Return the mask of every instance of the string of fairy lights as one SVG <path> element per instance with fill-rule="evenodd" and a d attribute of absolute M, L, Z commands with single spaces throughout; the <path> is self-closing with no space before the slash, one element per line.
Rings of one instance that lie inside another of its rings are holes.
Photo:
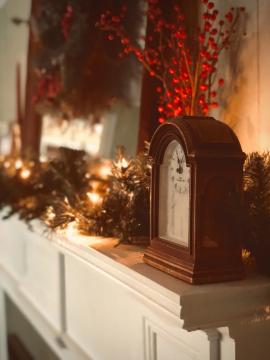
<path fill-rule="evenodd" d="M 102 160 L 98 161 L 89 159 L 83 151 L 69 150 L 62 148 L 58 159 L 43 162 L 3 156 L 0 160 L 0 184 L 2 191 L 0 195 L 0 209 L 7 208 L 8 212 L 7 217 L 17 213 L 21 219 L 29 223 L 35 219 L 40 219 L 50 228 L 57 231 L 66 232 L 74 231 L 88 235 L 118 237 L 121 241 L 133 242 L 137 239 L 148 239 L 149 233 L 149 193 L 151 164 L 146 154 L 142 154 L 127 160 L 120 151 L 115 161 Z"/>
<path fill-rule="evenodd" d="M 51 229 L 71 238 L 78 234 L 82 234 L 90 236 L 113 237 L 132 244 L 147 244 L 149 240 L 150 184 L 151 162 L 146 152 L 138 155 L 134 158 L 126 159 L 121 152 L 114 161 L 99 161 L 89 159 L 83 151 L 68 150 L 63 148 L 59 153 L 58 159 L 43 162 L 24 159 L 17 157 L 8 156 L 0 158 L 0 210 L 5 208 L 4 219 L 16 214 L 29 225 L 33 219 L 40 219 Z M 232 205 L 232 210 L 238 218 L 237 222 L 243 233 L 245 256 L 251 254 L 256 260 L 257 266 L 265 272 L 270 274 L 269 258 L 270 248 L 270 153 L 253 153 L 248 156 L 244 167 L 243 202 L 235 198 Z"/>

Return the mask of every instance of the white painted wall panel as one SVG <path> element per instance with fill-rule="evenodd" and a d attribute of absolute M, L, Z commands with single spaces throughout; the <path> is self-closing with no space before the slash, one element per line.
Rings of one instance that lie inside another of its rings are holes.
<path fill-rule="evenodd" d="M 67 334 L 95 360 L 173 360 L 177 359 L 182 360 L 210 360 L 209 342 L 206 334 L 200 331 L 190 333 L 180 328 L 182 323 L 179 318 L 173 319 L 163 314 L 152 303 L 147 304 L 146 298 L 135 295 L 131 289 L 125 286 L 107 273 L 75 257 L 66 255 L 66 272 L 66 298 Z"/>
<path fill-rule="evenodd" d="M 15 217 L 12 217 L 11 219 L 0 222 L 0 263 L 17 279 L 21 278 L 25 272 L 25 246 L 27 235 L 25 231 L 26 225 Z"/>
<path fill-rule="evenodd" d="M 236 132 L 239 138 L 244 151 L 249 152 L 253 151 L 270 150 L 270 94 L 269 90 L 270 84 L 270 25 L 269 21 L 270 11 L 270 2 L 266 0 L 234 0 L 222 1 L 216 0 L 215 2 L 221 13 L 227 12 L 231 6 L 244 6 L 246 10 L 245 20 L 242 27 L 239 26 L 239 39 L 232 44 L 229 50 L 224 53 L 219 68 L 219 76 L 226 79 L 226 84 L 220 95 L 220 100 L 221 108 L 217 111 L 213 111 L 213 115 L 229 124 Z"/>
<path fill-rule="evenodd" d="M 28 230 L 29 236 L 26 245 L 25 259 L 26 267 L 26 272 L 21 284 L 21 289 L 24 293 L 55 328 L 60 331 L 62 322 L 61 317 L 61 288 L 60 255 L 49 240 L 35 233 L 30 233 Z"/>

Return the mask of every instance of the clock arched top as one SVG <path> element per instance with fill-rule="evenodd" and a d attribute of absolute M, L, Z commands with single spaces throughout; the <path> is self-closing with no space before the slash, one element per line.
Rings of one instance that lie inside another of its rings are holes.
<path fill-rule="evenodd" d="M 149 153 L 155 163 L 162 163 L 165 151 L 169 143 L 174 140 L 178 141 L 182 145 L 185 155 L 187 164 L 191 162 L 195 159 L 203 158 L 212 154 L 212 157 L 217 157 L 221 158 L 228 157 L 239 158 L 239 161 L 243 162 L 245 155 L 242 151 L 238 138 L 229 126 L 210 117 L 183 116 L 169 121 L 159 126 L 152 138 Z"/>

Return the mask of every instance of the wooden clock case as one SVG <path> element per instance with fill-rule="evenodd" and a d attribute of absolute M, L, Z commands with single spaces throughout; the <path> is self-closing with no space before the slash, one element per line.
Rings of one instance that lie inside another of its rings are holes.
<path fill-rule="evenodd" d="M 144 261 L 148 264 L 190 283 L 195 284 L 234 280 L 244 277 L 241 249 L 241 228 L 237 204 L 241 201 L 242 191 L 243 164 L 245 157 L 238 139 L 234 133 L 226 124 L 209 117 L 197 117 L 185 116 L 162 124 L 155 132 L 151 141 L 149 153 L 153 160 L 151 184 L 151 237 L 150 244 L 144 256 Z M 191 169 L 190 192 L 190 215 L 189 246 L 185 247 L 168 241 L 159 237 L 159 171 L 166 148 L 172 140 L 177 140 L 184 149 L 187 165 Z"/>

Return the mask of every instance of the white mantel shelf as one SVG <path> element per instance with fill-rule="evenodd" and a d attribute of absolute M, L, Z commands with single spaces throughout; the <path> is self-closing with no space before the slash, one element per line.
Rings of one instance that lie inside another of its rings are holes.
<path fill-rule="evenodd" d="M 53 241 L 58 247 L 59 251 L 70 254 L 98 267 L 108 275 L 124 284 L 138 296 L 142 296 L 171 315 L 179 318 L 184 321 L 184 328 L 190 331 L 200 329 L 225 326 L 232 321 L 255 321 L 259 318 L 270 316 L 270 283 L 270 279 L 257 273 L 249 274 L 244 280 L 214 284 L 196 285 L 190 285 L 148 265 L 143 262 L 143 248 L 130 245 L 119 245 L 112 239 L 104 239 L 104 244 L 91 245 L 91 237 L 87 245 L 87 237 L 83 246 L 66 239 L 60 239 L 55 237 Z"/>
<path fill-rule="evenodd" d="M 35 232 L 30 232 L 26 225 L 15 218 L 0 222 L 0 291 L 0 307 L 2 303 L 2 318 L 4 310 L 4 295 L 9 296 L 26 316 L 56 354 L 62 359 L 127 360 L 207 360 L 269 360 L 270 346 L 268 338 L 270 334 L 270 279 L 254 274 L 241 281 L 204 285 L 189 285 L 143 263 L 143 249 L 129 245 L 117 245 L 116 239 L 105 239 L 70 235 L 69 237 L 51 235 L 49 239 L 45 237 L 40 225 L 34 226 Z M 0 338 L 0 360 L 4 360 L 3 339 Z"/>

